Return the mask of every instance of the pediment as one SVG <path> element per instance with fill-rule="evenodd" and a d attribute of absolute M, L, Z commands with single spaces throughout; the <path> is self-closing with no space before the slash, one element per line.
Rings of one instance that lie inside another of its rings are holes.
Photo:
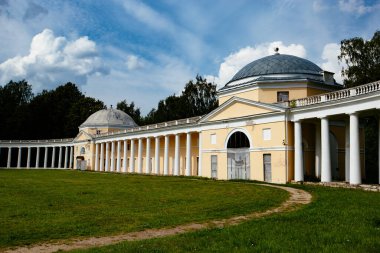
<path fill-rule="evenodd" d="M 79 142 L 91 140 L 93 139 L 93 136 L 90 134 L 83 131 L 80 131 L 76 137 L 75 136 L 74 142 Z"/>
<path fill-rule="evenodd" d="M 202 119 L 201 122 L 211 121 L 215 121 L 227 119 L 258 115 L 274 112 L 281 112 L 285 111 L 285 108 L 281 107 L 271 104 L 263 103 L 246 99 L 236 97 L 232 97 Z"/>

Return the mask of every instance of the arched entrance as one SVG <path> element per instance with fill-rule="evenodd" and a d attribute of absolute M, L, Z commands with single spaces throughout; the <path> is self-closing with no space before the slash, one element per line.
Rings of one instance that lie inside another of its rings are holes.
<path fill-rule="evenodd" d="M 228 179 L 249 179 L 250 165 L 250 158 L 249 153 L 250 143 L 248 138 L 246 134 L 240 131 L 236 131 L 229 137 L 227 145 L 227 155 Z"/>

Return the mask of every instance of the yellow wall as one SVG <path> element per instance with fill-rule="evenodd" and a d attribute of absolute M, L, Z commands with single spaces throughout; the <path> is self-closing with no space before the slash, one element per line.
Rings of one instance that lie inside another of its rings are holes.
<path fill-rule="evenodd" d="M 250 179 L 264 181 L 263 154 L 271 154 L 272 174 L 272 182 L 281 183 L 286 183 L 286 167 L 285 150 L 276 150 L 277 148 L 284 149 L 283 141 L 285 138 L 284 122 L 277 122 L 275 123 L 271 123 L 244 127 L 235 129 L 231 128 L 216 129 L 204 131 L 202 133 L 202 149 L 203 153 L 202 162 L 202 176 L 211 177 L 211 155 L 217 155 L 218 159 L 218 168 L 217 179 L 227 179 L 227 152 L 226 143 L 228 142 L 229 134 L 236 130 L 247 133 L 251 142 L 250 161 Z M 267 129 L 271 129 L 271 140 L 263 140 L 263 129 Z M 216 134 L 216 144 L 211 144 L 211 135 Z"/>
<path fill-rule="evenodd" d="M 255 106 L 240 102 L 234 102 L 223 110 L 209 119 L 209 121 L 215 121 L 224 119 L 228 119 L 232 118 L 241 117 L 258 114 L 267 113 L 272 111 L 261 107 Z"/>
<path fill-rule="evenodd" d="M 329 90 L 314 88 L 307 88 L 299 87 L 301 88 L 293 87 L 289 87 L 285 84 L 283 84 L 283 88 L 260 88 L 253 90 L 245 91 L 247 90 L 242 90 L 238 92 L 235 92 L 232 94 L 219 95 L 219 105 L 223 104 L 226 101 L 234 96 L 260 102 L 267 103 L 277 103 L 277 92 L 285 91 L 289 91 L 289 100 L 299 99 L 300 98 L 304 98 L 308 96 L 312 96 L 324 93 L 331 91 Z M 305 85 L 305 83 L 299 85 Z"/>

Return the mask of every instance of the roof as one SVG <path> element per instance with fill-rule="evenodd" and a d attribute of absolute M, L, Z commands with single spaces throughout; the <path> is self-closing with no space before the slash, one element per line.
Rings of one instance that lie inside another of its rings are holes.
<path fill-rule="evenodd" d="M 113 109 L 112 107 L 108 109 L 103 109 L 96 112 L 89 116 L 85 122 L 80 125 L 80 128 L 91 127 L 107 127 L 127 129 L 128 128 L 136 127 L 137 125 L 134 121 L 129 115 L 122 111 L 117 109 Z"/>
<path fill-rule="evenodd" d="M 290 55 L 280 54 L 276 54 L 274 55 L 268 56 L 254 61 L 248 64 L 235 74 L 233 78 L 229 82 L 229 83 L 249 77 L 262 76 L 277 74 L 296 74 L 298 75 L 303 74 L 321 76 L 322 69 L 318 66 L 310 61 L 302 58 Z"/>

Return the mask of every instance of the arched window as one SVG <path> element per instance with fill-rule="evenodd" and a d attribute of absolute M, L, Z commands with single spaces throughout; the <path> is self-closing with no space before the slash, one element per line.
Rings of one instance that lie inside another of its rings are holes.
<path fill-rule="evenodd" d="M 85 148 L 83 146 L 80 150 L 80 154 L 85 154 Z"/>
<path fill-rule="evenodd" d="M 248 137 L 242 132 L 238 131 L 234 133 L 230 136 L 230 137 L 227 144 L 227 148 L 249 148 L 250 146 L 249 140 Z"/>

